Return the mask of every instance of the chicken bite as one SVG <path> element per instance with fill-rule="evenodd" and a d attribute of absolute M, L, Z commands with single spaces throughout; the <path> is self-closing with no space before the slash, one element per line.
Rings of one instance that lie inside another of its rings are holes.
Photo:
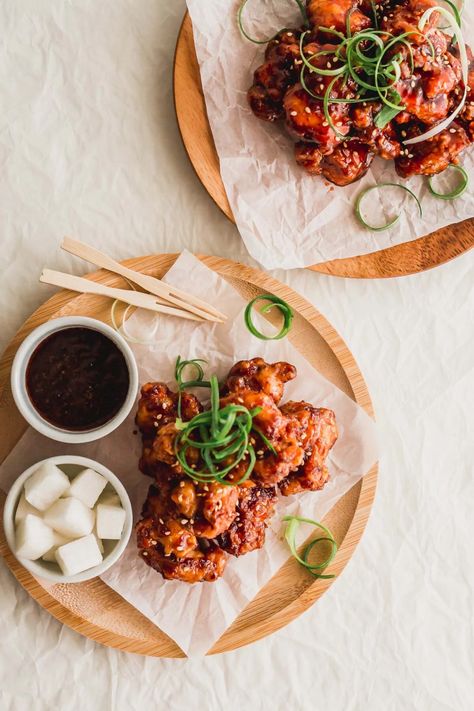
<path fill-rule="evenodd" d="M 284 362 L 279 362 L 271 364 L 265 362 L 262 358 L 257 357 L 249 360 L 243 360 L 236 363 L 230 370 L 225 383 L 224 392 L 228 391 L 230 393 L 240 390 L 249 390 L 257 392 L 263 392 L 270 396 L 277 405 L 283 396 L 284 385 L 296 377 L 296 368 L 291 364 Z"/>
<path fill-rule="evenodd" d="M 260 548 L 264 545 L 266 528 L 269 520 L 273 515 L 277 499 L 275 489 L 271 487 L 262 487 L 251 481 L 246 481 L 238 487 L 239 492 L 237 514 L 233 522 L 226 531 L 219 536 L 218 541 L 221 548 L 233 556 L 239 556 Z"/>

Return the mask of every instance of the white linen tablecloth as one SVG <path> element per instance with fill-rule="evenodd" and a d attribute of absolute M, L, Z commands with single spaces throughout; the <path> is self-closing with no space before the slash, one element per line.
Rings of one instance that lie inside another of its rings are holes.
<path fill-rule="evenodd" d="M 283 711 L 469 711 L 474 699 L 473 560 L 473 365 L 474 267 L 471 253 L 437 270 L 400 280 L 353 281 L 326 277 L 308 272 L 273 273 L 312 301 L 343 335 L 366 377 L 375 405 L 381 438 L 382 456 L 377 497 L 365 535 L 344 573 L 314 607 L 282 631 L 249 647 L 218 657 L 189 661 L 142 658 L 102 647 L 62 626 L 28 597 L 1 561 L 0 566 L 0 711 L 169 709 L 173 711 L 256 709 Z M 172 58 L 185 0 L 4 0 L 0 4 L 1 49 L 0 54 L 0 202 L 1 344 L 2 350 L 24 319 L 53 291 L 37 282 L 42 265 L 83 273 L 86 265 L 57 251 L 64 233 L 88 241 L 119 258 L 185 248 L 251 263 L 234 226 L 223 217 L 200 185 L 182 147 L 175 120 L 172 96 Z"/>

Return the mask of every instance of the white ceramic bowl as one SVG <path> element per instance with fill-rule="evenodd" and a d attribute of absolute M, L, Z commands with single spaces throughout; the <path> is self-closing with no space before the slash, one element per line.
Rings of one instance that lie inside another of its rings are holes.
<path fill-rule="evenodd" d="M 123 422 L 135 404 L 139 385 L 138 371 L 134 355 L 124 338 L 115 330 L 103 322 L 88 317 L 75 316 L 53 319 L 43 324 L 30 333 L 24 340 L 17 351 L 12 365 L 11 376 L 11 389 L 16 404 L 20 412 L 29 424 L 42 434 L 52 439 L 66 443 L 81 443 L 93 441 L 108 435 Z M 125 400 L 121 408 L 112 418 L 103 425 L 89 430 L 79 431 L 70 431 L 56 427 L 43 418 L 34 407 L 28 395 L 26 384 L 26 372 L 29 361 L 37 346 L 47 337 L 57 331 L 74 327 L 90 328 L 105 335 L 117 346 L 125 358 L 129 373 L 129 389 Z"/>
<path fill-rule="evenodd" d="M 63 455 L 50 458 L 39 462 L 30 467 L 16 479 L 9 492 L 4 506 L 3 521 L 5 536 L 9 547 L 19 562 L 36 577 L 58 583 L 74 583 L 86 581 L 102 574 L 116 562 L 123 552 L 130 538 L 132 529 L 133 517 L 130 499 L 124 487 L 116 475 L 99 463 L 88 458 L 71 455 Z M 120 540 L 104 540 L 104 557 L 101 564 L 74 576 L 67 576 L 62 573 L 57 563 L 46 562 L 41 559 L 34 561 L 23 559 L 17 556 L 15 550 L 15 524 L 14 520 L 16 509 L 26 481 L 44 461 L 50 461 L 62 469 L 71 480 L 82 470 L 86 468 L 91 468 L 106 478 L 109 483 L 106 488 L 110 488 L 119 495 L 121 502 L 126 514 L 124 529 Z"/>

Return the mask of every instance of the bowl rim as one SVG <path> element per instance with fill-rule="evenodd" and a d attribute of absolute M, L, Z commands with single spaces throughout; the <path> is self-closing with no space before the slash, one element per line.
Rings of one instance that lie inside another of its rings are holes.
<path fill-rule="evenodd" d="M 111 567 L 121 556 L 129 542 L 131 536 L 133 523 L 133 514 L 130 498 L 124 486 L 118 477 L 109 469 L 95 460 L 77 455 L 59 455 L 38 461 L 19 475 L 10 488 L 5 501 L 3 513 L 3 525 L 5 536 L 9 549 L 19 563 L 37 578 L 57 583 L 75 583 L 84 582 L 99 576 Z M 124 528 L 121 538 L 110 553 L 103 560 L 99 565 L 72 576 L 67 576 L 62 573 L 51 570 L 38 560 L 32 561 L 17 556 L 15 549 L 15 528 L 14 514 L 25 483 L 42 464 L 48 462 L 58 465 L 77 465 L 92 469 L 105 477 L 119 496 L 123 507 L 126 513 Z"/>
<path fill-rule="evenodd" d="M 31 427 L 50 439 L 65 443 L 83 443 L 95 441 L 111 433 L 124 421 L 135 405 L 139 387 L 138 367 L 132 349 L 120 333 L 107 324 L 97 319 L 84 316 L 66 316 L 49 320 L 36 328 L 23 340 L 14 357 L 11 369 L 11 389 L 14 401 L 21 414 Z M 39 344 L 52 334 L 58 331 L 75 327 L 89 328 L 101 333 L 110 339 L 119 349 L 125 358 L 129 374 L 129 387 L 126 398 L 118 411 L 108 422 L 93 429 L 78 432 L 62 429 L 53 425 L 41 416 L 33 405 L 28 394 L 26 384 L 26 369 L 32 354 Z"/>

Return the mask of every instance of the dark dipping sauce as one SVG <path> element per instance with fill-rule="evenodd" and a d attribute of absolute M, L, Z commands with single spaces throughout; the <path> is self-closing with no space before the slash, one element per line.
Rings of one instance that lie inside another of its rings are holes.
<path fill-rule="evenodd" d="M 26 386 L 29 397 L 37 412 L 51 424 L 61 429 L 77 431 L 91 430 L 108 422 L 118 413 L 126 398 L 129 387 L 129 373 L 125 357 L 119 349 L 109 338 L 98 331 L 89 328 L 73 327 L 54 332 L 39 344 L 29 360 L 26 372 Z"/>

